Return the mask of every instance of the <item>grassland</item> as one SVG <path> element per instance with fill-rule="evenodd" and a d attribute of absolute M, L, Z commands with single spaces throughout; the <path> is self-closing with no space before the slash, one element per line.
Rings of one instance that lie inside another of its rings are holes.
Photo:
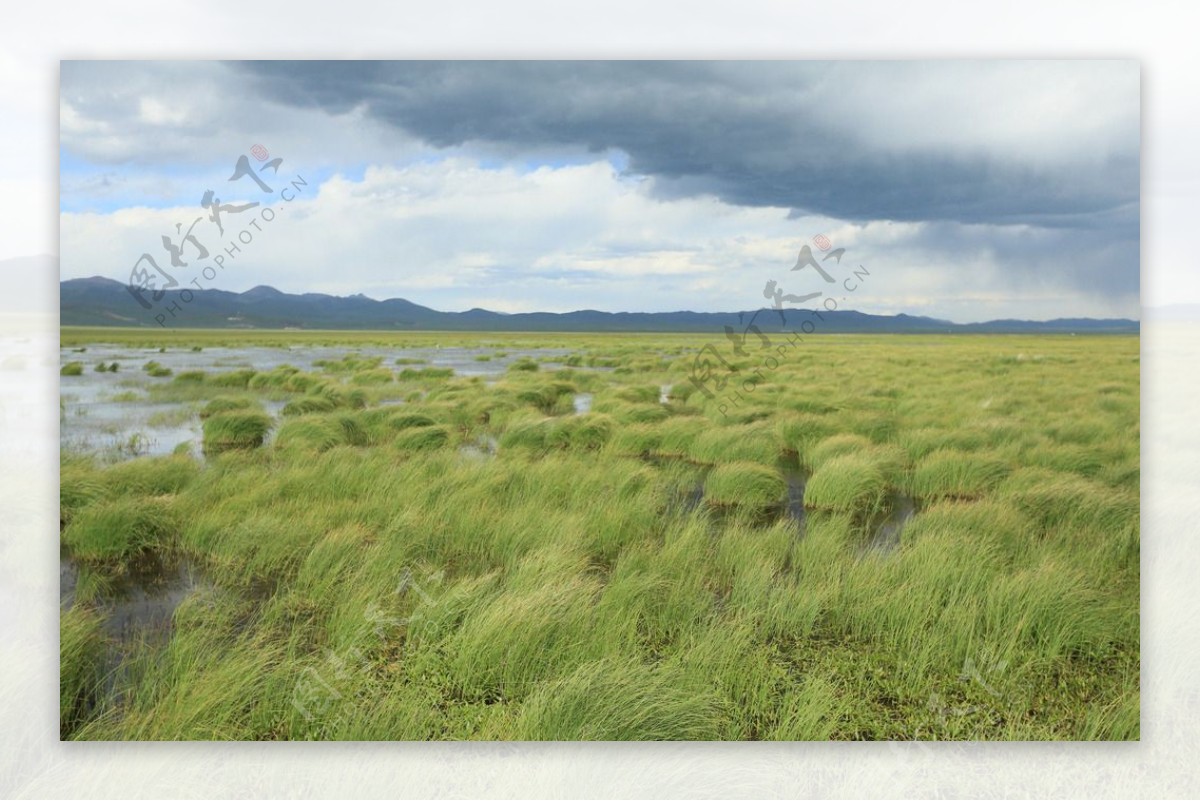
<path fill-rule="evenodd" d="M 61 547 L 81 572 L 73 606 L 62 615 L 61 729 L 71 739 L 1131 739 L 1139 737 L 1139 350 L 1133 337 L 808 336 L 766 369 L 755 345 L 738 361 L 739 379 L 711 397 L 688 381 L 696 351 L 723 338 L 692 336 L 63 330 L 64 348 L 107 341 L 147 350 L 315 343 L 345 346 L 346 357 L 306 372 L 290 368 L 159 375 L 150 389 L 155 402 L 190 405 L 204 421 L 203 451 L 105 464 L 84 454 L 62 454 Z M 149 558 L 194 564 L 204 577 L 174 609 L 169 638 L 117 637 L 104 625 L 122 577 Z M 355 353 L 366 346 L 484 348 L 497 354 L 538 347 L 567 348 L 564 368 L 525 358 L 493 381 L 455 376 L 397 355 L 381 362 Z M 872 547 L 874 533 L 901 497 L 916 506 L 893 548 Z M 798 479 L 805 481 L 802 523 L 787 502 Z M 747 390 L 739 378 L 757 369 L 764 378 Z M 286 403 L 277 418 L 263 412 L 266 401 Z M 591 409 L 578 415 L 573 400 L 587 394 Z M 86 350 L 69 356 L 92 369 Z"/>

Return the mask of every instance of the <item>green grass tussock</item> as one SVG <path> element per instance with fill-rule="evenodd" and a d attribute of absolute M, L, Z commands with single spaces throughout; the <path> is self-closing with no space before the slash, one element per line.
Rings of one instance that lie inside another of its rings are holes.
<path fill-rule="evenodd" d="M 909 490 L 916 497 L 923 499 L 936 499 L 949 498 L 974 499 L 982 497 L 999 484 L 1011 472 L 1008 464 L 1000 459 L 952 451 L 937 451 L 925 458 L 916 468 L 909 484 Z"/>
<path fill-rule="evenodd" d="M 288 402 L 281 410 L 281 414 L 285 416 L 296 416 L 314 413 L 325 413 L 334 410 L 338 404 L 328 397 L 308 395 Z"/>
<path fill-rule="evenodd" d="M 723 427 L 710 427 L 699 433 L 690 443 L 687 449 L 688 456 L 698 462 L 713 464 L 750 461 L 765 465 L 775 465 L 784 451 L 783 443 L 777 438 L 773 426 L 766 423 L 753 423 L 745 425 L 735 425 Z"/>
<path fill-rule="evenodd" d="M 823 439 L 802 453 L 803 463 L 811 470 L 817 470 L 825 463 L 838 457 L 869 452 L 872 448 L 872 443 L 866 438 L 857 434 L 841 434 Z"/>
<path fill-rule="evenodd" d="M 724 733 L 721 699 L 713 690 L 695 682 L 693 677 L 668 668 L 656 668 L 622 660 L 598 660 L 580 666 L 564 680 L 545 683 L 523 706 L 515 725 L 518 740 L 682 740 L 697 741 L 721 739 Z"/>
<path fill-rule="evenodd" d="M 99 470 L 91 458 L 65 457 L 60 460 L 60 522 L 65 525 L 77 511 L 105 495 L 106 487 Z"/>
<path fill-rule="evenodd" d="M 436 381 L 451 378 L 454 374 L 453 369 L 449 368 L 427 367 L 418 369 L 407 368 L 403 370 L 397 375 L 397 379 L 401 381 Z"/>
<path fill-rule="evenodd" d="M 247 389 L 250 381 L 256 375 L 256 371 L 252 369 L 241 369 L 227 372 L 218 373 L 208 376 L 206 383 L 214 387 L 237 389 Z"/>
<path fill-rule="evenodd" d="M 807 508 L 839 512 L 870 512 L 879 507 L 889 486 L 889 479 L 879 459 L 870 454 L 851 453 L 822 460 L 820 465 L 807 482 L 804 501 Z"/>
<path fill-rule="evenodd" d="M 396 376 L 390 369 L 384 368 L 365 370 L 353 373 L 350 378 L 351 382 L 357 385 L 375 385 L 388 384 L 394 381 Z"/>
<path fill-rule="evenodd" d="M 710 505 L 739 507 L 754 510 L 762 510 L 778 504 L 782 501 L 786 488 L 784 480 L 775 470 L 751 462 L 737 462 L 718 466 L 709 473 L 704 485 L 706 500 Z"/>
<path fill-rule="evenodd" d="M 411 428 L 401 431 L 394 440 L 396 448 L 405 452 L 435 450 L 443 447 L 451 441 L 452 435 L 449 427 L 436 425 Z"/>
<path fill-rule="evenodd" d="M 132 497 L 122 497 L 109 500 L 101 500 L 86 506 L 73 516 L 62 532 L 62 541 L 76 558 L 95 563 L 115 563 L 161 545 L 177 531 L 178 524 L 171 504 L 167 499 Z"/>
<path fill-rule="evenodd" d="M 427 415 L 419 413 L 401 412 L 390 414 L 387 421 L 390 427 L 397 430 L 401 430 L 412 428 L 431 426 L 435 425 L 436 421 Z"/>
<path fill-rule="evenodd" d="M 129 495 L 154 496 L 172 495 L 181 491 L 200 475 L 200 466 L 194 459 L 184 456 L 173 455 L 138 459 L 115 464 L 99 472 L 108 496 Z"/>
<path fill-rule="evenodd" d="M 274 447 L 281 449 L 298 448 L 322 451 L 344 443 L 344 433 L 336 423 L 326 418 L 302 418 L 283 422 L 279 429 L 274 440 Z"/>
<path fill-rule="evenodd" d="M 261 410 L 260 404 L 254 399 L 250 397 L 218 396 L 209 401 L 201 410 L 199 415 L 202 420 L 220 414 L 233 411 Z"/>
<path fill-rule="evenodd" d="M 203 446 L 206 454 L 215 455 L 235 449 L 253 449 L 261 446 L 273 424 L 271 418 L 261 412 L 249 410 L 239 411 L 235 410 L 211 416 L 204 421 L 203 430 Z"/>

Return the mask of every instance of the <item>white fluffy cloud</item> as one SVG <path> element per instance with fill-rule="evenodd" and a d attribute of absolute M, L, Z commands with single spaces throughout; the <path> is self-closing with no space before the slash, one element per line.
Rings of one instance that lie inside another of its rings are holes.
<path fill-rule="evenodd" d="M 185 283 L 196 277 L 203 286 L 237 292 L 263 283 L 289 292 L 363 293 L 376 298 L 401 297 L 439 309 L 487 308 L 502 311 L 563 311 L 585 308 L 619 311 L 703 310 L 725 311 L 763 306 L 762 286 L 773 278 L 785 292 L 800 294 L 830 290 L 813 271 L 790 272 L 798 249 L 814 234 L 825 233 L 847 253 L 833 274 L 844 277 L 861 263 L 870 273 L 852 297 L 837 289 L 838 303 L 865 311 L 921 313 L 965 321 L 1008 315 L 1028 318 L 1082 314 L 1136 314 L 1137 298 L 1066 297 L 1068 274 L 1047 272 L 1035 281 L 1014 281 L 991 236 L 971 237 L 971 226 L 876 222 L 859 224 L 816 217 L 790 219 L 787 209 L 736 207 L 705 196 L 668 200 L 654 195 L 652 181 L 628 179 L 603 158 L 588 163 L 530 169 L 489 166 L 463 156 L 402 166 L 372 166 L 359 179 L 338 174 L 302 188 L 291 203 L 271 202 L 278 215 L 268 225 L 256 210 L 226 216 L 224 238 L 206 218 L 194 229 L 214 256 L 244 229 L 254 236 L 213 280 L 205 280 L 193 266 L 177 271 Z M 159 239 L 205 213 L 198 207 L 134 208 L 61 215 L 62 277 L 102 275 L 123 281 L 140 253 L 151 251 L 165 268 L 169 261 Z M 296 177 L 283 168 L 275 186 Z M 260 232 L 246 225 L 250 218 L 259 218 Z"/>
<path fill-rule="evenodd" d="M 257 142 L 284 159 L 280 175 L 305 174 L 311 184 L 213 286 L 234 291 L 265 283 L 286 291 L 400 297 L 441 309 L 658 311 L 680 309 L 723 311 L 760 306 L 767 279 L 796 295 L 818 291 L 811 272 L 790 273 L 798 247 L 822 231 L 871 271 L 870 289 L 844 301 L 862 311 L 920 313 L 954 320 L 1138 315 L 1138 70 L 1135 62 L 990 62 L 420 63 L 63 62 L 61 99 L 61 261 L 63 278 L 98 274 L 122 279 L 138 256 L 200 213 L 199 196 L 212 187 L 229 203 L 254 186 L 226 183 L 236 157 Z"/>

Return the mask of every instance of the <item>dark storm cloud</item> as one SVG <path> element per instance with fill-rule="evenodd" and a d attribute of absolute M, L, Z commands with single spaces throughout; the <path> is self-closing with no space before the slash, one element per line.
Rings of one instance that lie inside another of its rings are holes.
<path fill-rule="evenodd" d="M 984 257 L 1002 267 L 1007 282 L 1014 291 L 1032 282 L 1073 287 L 1086 294 L 1111 297 L 1137 297 L 1139 290 L 1139 242 L 1137 226 L 1117 225 L 1087 229 L 1071 228 L 1036 228 L 1024 226 L 1001 227 L 937 222 L 922 227 L 915 235 L 905 240 L 904 245 L 916 257 L 923 255 L 951 263 L 956 261 L 967 263 Z"/>
<path fill-rule="evenodd" d="M 937 129 L 971 130 L 974 115 L 998 121 L 1036 119 L 1048 115 L 1045 86 L 1030 84 L 1001 98 L 992 95 L 993 84 L 961 75 L 946 96 L 950 101 L 913 107 L 872 105 L 871 95 L 854 96 L 881 74 L 905 77 L 895 90 L 936 95 L 958 68 L 953 64 L 830 64 L 815 62 L 247 62 L 236 66 L 252 77 L 259 93 L 281 102 L 341 113 L 363 106 L 375 118 L 442 148 L 478 142 L 514 152 L 540 148 L 620 150 L 629 156 L 629 171 L 654 176 L 657 193 L 669 196 L 711 194 L 739 206 L 775 206 L 848 220 L 941 220 L 1083 228 L 1117 223 L 1126 228 L 1137 221 L 1138 173 L 1136 102 L 1102 132 L 1113 146 L 1095 147 L 1096 127 L 1065 114 L 1047 129 L 1046 141 L 1028 137 L 967 147 L 936 147 Z M 1062 77 L 1062 93 L 1092 91 L 1085 103 L 1120 102 L 1079 84 L 1068 62 L 1047 65 L 1044 83 Z"/>
<path fill-rule="evenodd" d="M 63 264 L 87 264 L 99 242 L 111 242 L 113 264 L 142 245 L 127 220 L 162 227 L 156 210 L 196 204 L 190 190 L 228 177 L 231 155 L 259 141 L 319 186 L 304 211 L 337 233 L 294 243 L 254 279 L 290 288 L 400 296 L 450 308 L 659 310 L 684 306 L 721 311 L 742 294 L 757 303 L 762 275 L 794 261 L 794 245 L 820 230 L 846 243 L 873 272 L 871 308 L 974 320 L 1003 316 L 1136 316 L 1139 278 L 1139 71 L 1132 61 L 918 62 L 270 62 L 64 62 L 60 113 L 62 209 L 64 253 L 89 254 Z M 415 277 L 381 256 L 381 243 L 399 243 Z M 355 266 L 330 279 L 330 261 Z M 112 230 L 130 231 L 118 249 Z"/>

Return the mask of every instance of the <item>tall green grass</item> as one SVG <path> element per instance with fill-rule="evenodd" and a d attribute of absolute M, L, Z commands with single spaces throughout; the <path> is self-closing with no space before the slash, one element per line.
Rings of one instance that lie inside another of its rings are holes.
<path fill-rule="evenodd" d="M 119 562 L 131 558 L 140 552 L 160 546 L 177 531 L 177 519 L 170 502 L 159 498 L 125 497 L 91 503 L 73 516 L 62 532 L 62 541 L 78 559 L 95 562 Z"/>
<path fill-rule="evenodd" d="M 256 448 L 262 445 L 268 432 L 273 425 L 271 418 L 261 412 L 249 410 L 241 411 L 234 410 L 211 416 L 206 419 L 203 426 L 203 446 L 206 453 L 214 455 L 231 450 Z"/>
<path fill-rule="evenodd" d="M 704 485 L 706 501 L 712 505 L 741 507 L 754 510 L 763 510 L 781 502 L 787 486 L 776 470 L 756 464 L 743 462 L 719 465 L 709 473 Z"/>
<path fill-rule="evenodd" d="M 62 613 L 60 624 L 60 736 L 64 739 L 70 738 L 84 721 L 88 719 L 103 695 L 104 670 L 107 646 L 100 616 L 90 608 L 76 607 Z"/>
<path fill-rule="evenodd" d="M 810 508 L 839 512 L 864 512 L 878 508 L 889 486 L 889 476 L 880 460 L 869 454 L 847 454 L 830 458 L 822 463 L 806 484 L 804 504 Z"/>
<path fill-rule="evenodd" d="M 736 406 L 694 389 L 686 379 L 698 345 L 727 346 L 722 336 L 420 334 L 400 332 L 127 332 L 64 332 L 63 344 L 105 337 L 141 348 L 338 343 L 346 353 L 306 372 L 291 366 L 152 382 L 152 399 L 202 411 L 207 459 L 145 456 L 115 465 L 67 453 L 61 461 L 61 545 L 80 568 L 75 607 L 62 616 L 62 736 L 77 739 L 1005 739 L 1130 739 L 1139 736 L 1139 480 L 1137 340 L 1123 337 L 811 337 Z M 176 608 L 168 638 L 112 645 L 102 631 L 122 577 L 159 558 L 186 557 L 204 576 Z M 541 356 L 516 362 L 491 383 L 421 370 L 393 373 L 362 347 L 433 348 L 440 345 L 513 352 L 551 346 L 570 353 L 562 371 Z M 871 543 L 898 494 L 913 495 L 917 509 L 890 550 Z M 789 469 L 806 474 L 804 524 L 785 513 Z M 269 446 L 264 401 L 290 406 Z M 593 394 L 592 411 L 574 415 L 574 393 Z M 498 449 L 457 447 L 493 440 Z"/>
<path fill-rule="evenodd" d="M 956 498 L 971 499 L 982 497 L 999 484 L 1011 472 L 1008 465 L 1004 460 L 952 451 L 937 451 L 923 460 L 915 469 L 909 487 L 914 496 L 924 499 Z"/>
<path fill-rule="evenodd" d="M 523 706 L 515 725 L 517 739 L 538 740 L 714 740 L 724 737 L 724 717 L 720 698 L 715 691 L 695 682 L 695 676 L 667 667 L 656 668 L 622 660 L 598 660 L 581 666 L 565 679 L 544 685 Z"/>

